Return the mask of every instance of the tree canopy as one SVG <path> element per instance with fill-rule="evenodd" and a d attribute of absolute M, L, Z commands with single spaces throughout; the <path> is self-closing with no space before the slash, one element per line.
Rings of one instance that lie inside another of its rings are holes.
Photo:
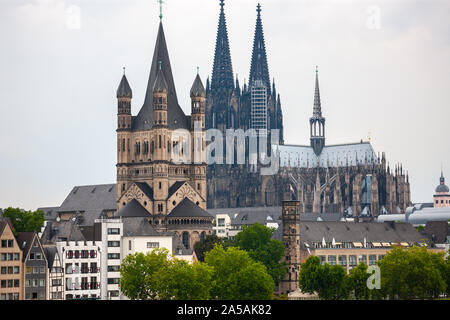
<path fill-rule="evenodd" d="M 244 226 L 242 231 L 236 235 L 234 245 L 248 252 L 251 258 L 264 264 L 273 280 L 276 286 L 282 280 L 288 269 L 286 262 L 281 262 L 285 249 L 283 243 L 280 241 L 275 239 L 271 239 L 274 230 L 258 223 L 256 223 L 250 226 Z"/>
<path fill-rule="evenodd" d="M 31 211 L 27 211 L 16 208 L 9 207 L 3 211 L 2 216 L 6 218 L 10 218 L 12 225 L 14 226 L 15 232 L 40 232 L 44 222 L 45 218 L 45 213 L 41 210 Z"/>
<path fill-rule="evenodd" d="M 271 299 L 274 287 L 274 282 L 271 276 L 267 273 L 266 268 L 262 263 L 252 260 L 247 252 L 235 247 L 230 247 L 225 249 L 220 245 L 216 245 L 213 249 L 205 254 L 205 263 L 214 268 L 212 283 L 211 296 L 213 299 L 228 300 L 262 300 Z"/>
<path fill-rule="evenodd" d="M 449 274 L 448 260 L 443 260 L 443 253 L 434 253 L 429 251 L 425 248 L 415 247 L 405 249 L 398 247 L 388 252 L 384 258 L 378 262 L 381 273 L 381 289 L 384 296 L 391 299 L 412 299 L 416 298 L 423 299 L 437 298 L 441 294 L 446 292 Z"/>
<path fill-rule="evenodd" d="M 156 249 L 144 255 L 143 253 L 137 253 L 129 255 L 122 260 L 120 271 L 121 276 L 120 283 L 122 293 L 132 300 L 138 300 L 155 299 L 158 295 L 158 280 L 156 276 L 160 270 L 168 268 L 169 264 L 168 257 L 168 253 L 167 249 Z"/>

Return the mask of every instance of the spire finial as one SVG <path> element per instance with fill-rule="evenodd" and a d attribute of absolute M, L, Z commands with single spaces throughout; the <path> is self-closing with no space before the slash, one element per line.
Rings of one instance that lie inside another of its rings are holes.
<path fill-rule="evenodd" d="M 125 77 L 125 69 L 127 68 L 123 67 L 123 74 Z"/>
<path fill-rule="evenodd" d="M 220 5 L 222 10 L 224 5 L 224 0 L 220 0 Z"/>
<path fill-rule="evenodd" d="M 257 8 L 257 10 L 256 10 L 258 14 L 259 17 L 261 11 L 261 7 L 260 3 L 258 3 Z"/>
<path fill-rule="evenodd" d="M 161 22 L 163 17 L 162 10 L 162 4 L 165 2 L 162 0 L 157 0 L 158 4 L 159 2 L 160 8 L 160 14 L 159 16 Z"/>
<path fill-rule="evenodd" d="M 199 75 L 199 67 L 197 65 L 197 75 Z"/>
<path fill-rule="evenodd" d="M 318 66 L 316 64 L 316 70 L 315 71 L 317 75 L 318 73 Z"/>

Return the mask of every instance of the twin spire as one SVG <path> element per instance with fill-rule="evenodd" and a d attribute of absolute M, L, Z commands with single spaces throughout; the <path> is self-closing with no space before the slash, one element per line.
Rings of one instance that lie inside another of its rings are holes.
<path fill-rule="evenodd" d="M 233 71 L 232 66 L 229 42 L 224 11 L 224 0 L 220 0 L 220 7 L 219 24 L 217 34 L 213 70 L 211 84 L 211 90 L 216 90 L 220 88 L 230 89 L 234 89 Z M 258 2 L 257 11 L 257 17 L 255 30 L 249 80 L 249 86 L 251 86 L 254 80 L 261 80 L 266 86 L 269 94 L 271 90 L 264 36 L 261 17 L 261 6 Z"/>

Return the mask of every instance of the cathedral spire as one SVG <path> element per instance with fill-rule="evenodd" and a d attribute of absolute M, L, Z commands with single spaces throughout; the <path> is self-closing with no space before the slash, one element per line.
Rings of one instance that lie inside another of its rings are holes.
<path fill-rule="evenodd" d="M 325 145 L 325 119 L 322 115 L 321 108 L 320 95 L 318 77 L 318 68 L 316 65 L 316 71 L 314 101 L 313 111 L 313 115 L 310 119 L 310 136 L 311 146 L 318 157 L 320 155 Z"/>
<path fill-rule="evenodd" d="M 265 84 L 268 92 L 270 94 L 271 87 L 270 82 L 266 52 L 264 36 L 261 18 L 261 6 L 258 2 L 257 9 L 257 15 L 256 26 L 254 36 L 253 48 L 251 65 L 249 81 L 249 86 L 252 86 L 253 81 L 260 80 Z"/>
<path fill-rule="evenodd" d="M 318 73 L 318 66 L 316 66 L 316 71 L 315 88 L 314 99 L 313 116 L 322 117 L 321 107 L 320 94 L 319 86 Z"/>
<path fill-rule="evenodd" d="M 220 7 L 221 5 L 219 20 L 216 43 L 212 78 L 211 83 L 211 88 L 213 91 L 221 88 L 230 89 L 234 89 L 233 73 L 232 66 L 226 22 L 224 10 L 224 0 L 220 0 Z"/>

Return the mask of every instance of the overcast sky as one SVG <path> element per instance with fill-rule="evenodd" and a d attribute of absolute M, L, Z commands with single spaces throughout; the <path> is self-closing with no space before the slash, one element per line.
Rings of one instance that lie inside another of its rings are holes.
<path fill-rule="evenodd" d="M 409 173 L 413 202 L 431 202 L 434 189 L 439 182 L 441 163 L 450 184 L 450 156 L 448 123 L 450 118 L 450 1 L 401 1 L 261 0 L 263 21 L 270 76 L 275 79 L 277 90 L 281 95 L 286 144 L 309 144 L 309 118 L 312 113 L 314 88 L 314 69 L 318 64 L 323 114 L 326 118 L 327 144 L 354 142 L 368 138 L 369 130 L 375 152 L 385 151 L 391 167 L 400 162 Z M 11 206 L 32 209 L 42 206 L 59 206 L 75 185 L 116 183 L 116 90 L 122 75 L 122 67 L 126 65 L 126 74 L 133 91 L 132 114 L 136 115 L 143 103 L 159 20 L 159 6 L 156 0 L 0 0 L 0 138 L 0 208 Z M 211 74 L 219 11 L 219 0 L 166 0 L 163 9 L 163 21 L 179 101 L 186 114 L 190 113 L 189 91 L 199 66 L 203 81 Z M 225 0 L 225 9 L 234 72 L 242 84 L 249 74 L 257 0 Z"/>

